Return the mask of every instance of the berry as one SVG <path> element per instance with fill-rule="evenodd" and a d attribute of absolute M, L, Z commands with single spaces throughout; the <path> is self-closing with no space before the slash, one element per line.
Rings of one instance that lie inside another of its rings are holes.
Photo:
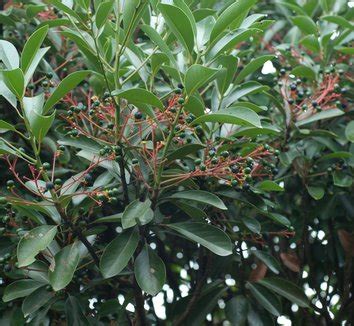
<path fill-rule="evenodd" d="M 57 148 L 61 151 L 64 151 L 65 150 L 65 146 L 64 145 L 61 145 Z"/>
<path fill-rule="evenodd" d="M 183 99 L 182 97 L 178 99 L 178 103 L 181 105 L 183 105 L 185 102 L 184 97 Z"/>
<path fill-rule="evenodd" d="M 201 171 L 205 171 L 206 170 L 206 166 L 203 164 L 201 164 L 200 167 L 199 167 Z"/>
<path fill-rule="evenodd" d="M 316 108 L 318 105 L 317 101 L 312 101 L 311 103 L 314 108 Z"/>
<path fill-rule="evenodd" d="M 182 93 L 182 89 L 178 88 L 174 90 L 175 94 L 181 94 Z"/>
<path fill-rule="evenodd" d="M 231 182 L 231 185 L 234 187 L 238 186 L 238 181 L 235 179 L 234 178 Z"/>
<path fill-rule="evenodd" d="M 135 113 L 134 116 L 136 120 L 138 120 L 142 119 L 143 116 L 141 112 L 139 111 Z"/>
<path fill-rule="evenodd" d="M 51 167 L 50 163 L 46 162 L 42 164 L 42 168 L 45 170 L 49 170 Z"/>
<path fill-rule="evenodd" d="M 62 180 L 58 178 L 54 180 L 54 184 L 58 186 L 62 185 Z"/>
<path fill-rule="evenodd" d="M 244 173 L 246 174 L 250 174 L 251 172 L 251 168 L 248 167 L 244 169 Z"/>
<path fill-rule="evenodd" d="M 208 154 L 209 154 L 210 157 L 214 157 L 216 154 L 215 150 L 210 150 Z"/>
<path fill-rule="evenodd" d="M 84 180 L 89 183 L 90 182 L 94 179 L 93 178 L 91 174 L 89 173 L 88 173 L 84 176 Z"/>
<path fill-rule="evenodd" d="M 297 85 L 295 84 L 291 84 L 290 87 L 291 90 L 293 91 L 297 90 Z"/>
<path fill-rule="evenodd" d="M 242 189 L 246 191 L 250 189 L 250 185 L 248 183 L 244 183 L 242 187 Z"/>
<path fill-rule="evenodd" d="M 46 186 L 45 189 L 48 190 L 52 190 L 54 187 L 54 183 L 52 182 L 46 182 Z"/>
<path fill-rule="evenodd" d="M 139 163 L 137 162 L 139 162 L 137 158 L 133 158 L 135 159 L 132 159 L 132 164 L 135 165 Z"/>
<path fill-rule="evenodd" d="M 195 165 L 199 165 L 203 162 L 202 161 L 201 159 L 197 159 L 194 161 Z"/>
<path fill-rule="evenodd" d="M 222 151 L 220 155 L 225 158 L 229 157 L 229 155 L 230 155 L 228 151 L 223 151 L 223 153 Z"/>
<path fill-rule="evenodd" d="M 284 76 L 286 73 L 286 69 L 282 68 L 280 70 L 280 75 Z"/>

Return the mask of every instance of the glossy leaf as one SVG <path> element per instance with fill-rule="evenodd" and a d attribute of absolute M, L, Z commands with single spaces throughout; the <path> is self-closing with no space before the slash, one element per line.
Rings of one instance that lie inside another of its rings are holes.
<path fill-rule="evenodd" d="M 141 289 L 147 293 L 153 296 L 157 294 L 162 288 L 165 282 L 166 276 L 166 271 L 164 262 L 161 259 L 155 252 L 146 245 L 139 254 L 134 263 L 134 272 L 136 280 Z"/>
<path fill-rule="evenodd" d="M 95 17 L 95 22 L 98 29 L 99 29 L 104 25 L 107 20 L 108 16 L 112 10 L 114 1 L 112 0 L 108 0 L 110 1 L 101 2 L 98 7 L 97 10 Z"/>
<path fill-rule="evenodd" d="M 172 229 L 183 235 L 189 239 L 198 243 L 205 247 L 214 253 L 220 256 L 227 256 L 232 254 L 232 246 L 231 241 L 227 234 L 220 229 L 216 227 L 209 224 L 198 222 L 182 222 L 180 223 L 168 224 L 167 226 Z"/>
<path fill-rule="evenodd" d="M 270 290 L 284 297 L 290 301 L 302 307 L 308 307 L 309 303 L 308 299 L 304 293 L 303 290 L 291 282 L 280 278 L 267 278 L 259 281 L 259 283 Z"/>
<path fill-rule="evenodd" d="M 53 240 L 57 232 L 57 226 L 45 225 L 34 228 L 30 231 L 24 235 L 21 239 L 18 244 L 17 251 L 17 256 L 19 267 L 27 266 L 33 263 L 37 254 L 47 248 L 48 246 Z"/>
<path fill-rule="evenodd" d="M 18 99 L 22 99 L 24 95 L 25 89 L 25 84 L 24 77 L 23 73 L 21 69 L 17 68 L 18 69 L 3 71 L 2 73 L 4 77 L 4 80 L 6 85 L 9 89 Z"/>
<path fill-rule="evenodd" d="M 118 235 L 113 241 L 111 241 L 105 249 L 101 257 L 100 264 L 100 269 L 104 277 L 107 278 L 112 277 L 119 274 L 127 265 L 129 261 L 133 255 L 137 247 L 139 240 L 139 231 L 135 228 Z"/>
<path fill-rule="evenodd" d="M 17 51 L 14 45 L 11 43 L 5 40 L 0 40 L 0 59 L 4 64 L 6 68 L 11 70 L 14 69 L 19 68 L 19 56 Z"/>
<path fill-rule="evenodd" d="M 26 317 L 34 313 L 48 302 L 54 295 L 54 293 L 47 290 L 45 285 L 44 287 L 39 288 L 26 297 L 22 305 L 22 311 L 25 317 Z"/>
<path fill-rule="evenodd" d="M 263 181 L 257 185 L 257 188 L 262 190 L 264 191 L 268 191 L 283 192 L 284 190 L 284 188 L 280 186 L 280 185 L 273 181 L 269 180 L 264 180 L 266 181 Z"/>
<path fill-rule="evenodd" d="M 193 95 L 194 92 L 204 85 L 212 80 L 216 75 L 218 71 L 218 70 L 205 67 L 201 65 L 192 65 L 188 70 L 186 73 L 185 80 L 185 85 L 186 91 L 189 96 Z"/>
<path fill-rule="evenodd" d="M 18 298 L 25 297 L 29 295 L 37 289 L 42 286 L 43 286 L 43 283 L 36 281 L 28 279 L 22 279 L 24 280 L 19 280 L 12 283 L 7 286 L 4 291 L 3 298 L 2 298 L 4 302 L 8 302 L 14 300 Z"/>
<path fill-rule="evenodd" d="M 85 79 L 90 72 L 88 71 L 77 71 L 72 73 L 63 79 L 48 99 L 45 104 L 43 109 L 43 113 L 45 114 L 68 93 L 80 83 Z"/>
<path fill-rule="evenodd" d="M 163 104 L 157 96 L 150 92 L 144 89 L 138 88 L 134 88 L 136 89 L 122 90 L 117 90 L 112 92 L 112 95 L 117 97 L 126 99 L 129 103 L 133 104 L 138 107 L 142 105 L 151 105 L 158 108 L 162 109 L 164 108 Z"/>
<path fill-rule="evenodd" d="M 169 198 L 176 199 L 181 199 L 190 200 L 209 205 L 213 206 L 222 210 L 227 210 L 227 208 L 221 199 L 215 195 L 211 193 L 205 191 L 199 190 L 188 190 L 186 191 L 182 191 L 174 194 Z"/>
<path fill-rule="evenodd" d="M 317 34 L 318 32 L 318 30 L 316 25 L 313 20 L 309 17 L 304 15 L 300 15 L 292 18 L 293 23 L 305 34 Z"/>
<path fill-rule="evenodd" d="M 122 225 L 124 229 L 126 229 L 134 226 L 138 223 L 142 225 L 144 225 L 148 223 L 153 219 L 154 215 L 154 213 L 150 207 L 152 202 L 148 199 L 143 202 L 136 200 L 130 203 L 126 208 L 123 213 L 122 218 Z"/>

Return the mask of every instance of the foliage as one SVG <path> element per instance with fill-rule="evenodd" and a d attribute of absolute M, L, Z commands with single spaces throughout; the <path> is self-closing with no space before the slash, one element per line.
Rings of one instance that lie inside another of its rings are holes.
<path fill-rule="evenodd" d="M 353 69 L 354 10 L 343 0 L 266 1 L 246 0 L 134 0 L 76 1 L 9 1 L 0 13 L 2 39 L 0 43 L 0 152 L 2 173 L 0 239 L 1 325 L 43 324 L 94 325 L 102 324 L 233 325 L 272 325 L 283 314 L 297 325 L 338 324 L 353 322 L 354 289 L 353 285 L 353 170 L 354 166 Z"/>

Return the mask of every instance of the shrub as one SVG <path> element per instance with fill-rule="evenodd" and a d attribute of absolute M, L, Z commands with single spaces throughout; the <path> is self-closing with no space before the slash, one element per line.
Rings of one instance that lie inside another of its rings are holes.
<path fill-rule="evenodd" d="M 0 13 L 3 37 L 0 41 L 0 92 L 1 96 L 0 149 L 2 173 L 0 246 L 2 302 L 0 324 L 57 324 L 80 325 L 98 324 L 239 325 L 269 325 L 283 315 L 296 324 L 351 324 L 354 300 L 352 262 L 354 253 L 352 175 L 354 146 L 353 101 L 353 9 L 344 1 L 313 1 L 199 0 L 148 1 L 144 0 L 69 1 L 49 0 L 25 2 L 10 1 Z"/>

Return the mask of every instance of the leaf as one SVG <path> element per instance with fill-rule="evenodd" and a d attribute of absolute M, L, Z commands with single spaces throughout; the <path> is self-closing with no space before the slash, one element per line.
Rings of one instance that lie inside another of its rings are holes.
<path fill-rule="evenodd" d="M 33 292 L 38 288 L 44 285 L 42 284 L 44 283 L 28 279 L 22 279 L 24 280 L 19 280 L 14 282 L 10 284 L 5 288 L 3 296 L 3 300 L 4 302 L 8 302 L 18 298 L 25 297 L 29 295 Z"/>
<path fill-rule="evenodd" d="M 179 148 L 168 155 L 167 158 L 170 161 L 183 158 L 190 154 L 195 154 L 200 150 L 205 148 L 205 146 L 201 144 L 187 144 L 182 147 Z M 1 125 L 0 123 L 0 127 L 1 129 Z"/>
<path fill-rule="evenodd" d="M 80 260 L 80 255 L 79 244 L 76 242 L 71 245 L 65 247 L 58 252 L 55 256 L 55 263 L 54 270 L 49 272 L 49 279 L 50 283 L 54 290 L 54 291 L 58 291 L 64 288 L 71 282 L 72 278 Z"/>
<path fill-rule="evenodd" d="M 279 274 L 281 270 L 281 267 L 279 263 L 273 256 L 268 253 L 264 251 L 258 250 L 251 250 L 250 252 L 253 254 L 260 260 L 267 265 L 267 266 L 270 270 L 276 274 Z"/>
<path fill-rule="evenodd" d="M 245 226 L 251 231 L 255 233 L 259 234 L 261 230 L 261 226 L 259 222 L 254 218 L 244 217 L 241 218 L 241 219 Z"/>
<path fill-rule="evenodd" d="M 190 20 L 183 10 L 173 5 L 159 3 L 157 7 L 163 16 L 167 24 L 173 33 L 176 37 L 191 54 L 193 52 L 194 44 L 195 37 L 191 21 Z"/>
<path fill-rule="evenodd" d="M 313 199 L 318 200 L 322 199 L 324 197 L 325 191 L 323 187 L 311 186 L 307 186 L 307 189 L 309 194 Z"/>
<path fill-rule="evenodd" d="M 43 138 L 45 137 L 52 125 L 54 121 L 56 114 L 55 110 L 50 116 L 48 116 L 38 115 L 35 111 L 34 114 L 36 117 L 31 125 L 31 127 L 33 134 L 37 140 L 38 142 L 42 142 Z"/>
<path fill-rule="evenodd" d="M 301 307 L 309 307 L 309 303 L 308 299 L 301 288 L 300 288 L 293 283 L 283 279 L 272 277 L 274 278 L 269 278 L 259 281 L 259 283 L 274 292 L 282 296 Z"/>
<path fill-rule="evenodd" d="M 262 128 L 260 119 L 257 113 L 252 110 L 248 108 L 242 107 L 231 107 L 226 109 L 220 110 L 214 113 L 207 114 L 199 117 L 193 121 L 192 125 L 198 124 L 204 122 L 213 122 L 233 124 L 243 126 L 252 126 Z"/>
<path fill-rule="evenodd" d="M 45 114 L 57 103 L 68 93 L 86 78 L 90 71 L 86 71 L 85 70 L 81 71 L 77 71 L 72 73 L 63 79 L 48 99 L 45 104 L 43 109 L 43 113 Z"/>
<path fill-rule="evenodd" d="M 227 318 L 231 323 L 231 325 L 236 326 L 245 326 L 246 324 L 249 305 L 248 301 L 246 297 L 242 295 L 237 295 L 230 299 L 226 304 L 225 311 L 225 313 Z"/>
<path fill-rule="evenodd" d="M 325 16 L 321 18 L 321 19 L 338 25 L 344 28 L 347 28 L 351 30 L 354 30 L 354 25 L 349 22 L 348 20 L 341 16 L 329 15 L 330 16 Z"/>
<path fill-rule="evenodd" d="M 175 65 L 177 65 L 176 61 L 171 51 L 168 46 L 157 31 L 150 26 L 148 25 L 142 25 L 141 28 L 144 33 L 158 46 L 163 53 L 167 55 L 171 62 Z"/>
<path fill-rule="evenodd" d="M 96 12 L 95 19 L 96 27 L 99 29 L 105 24 L 110 13 L 113 7 L 114 0 L 109 0 L 111 1 L 101 2 L 99 5 Z"/>
<path fill-rule="evenodd" d="M 48 2 L 56 7 L 62 11 L 67 14 L 72 18 L 74 18 L 79 22 L 83 23 L 83 22 L 79 15 L 73 10 L 61 2 L 61 0 L 48 0 Z"/>
<path fill-rule="evenodd" d="M 41 251 L 45 250 L 53 240 L 57 232 L 57 226 L 47 225 L 42 225 L 31 230 L 24 235 L 20 240 L 17 247 L 17 256 L 19 267 L 23 267 L 32 264 L 35 260 L 35 256 Z"/>
<path fill-rule="evenodd" d="M 33 292 L 25 298 L 22 304 L 22 311 L 24 315 L 24 317 L 26 317 L 35 312 L 43 306 L 52 298 L 53 298 L 54 294 L 46 289 L 46 286 L 42 286 Z"/>
<path fill-rule="evenodd" d="M 284 190 L 284 188 L 280 186 L 280 185 L 273 181 L 270 180 L 266 180 L 261 182 L 257 185 L 257 188 L 268 192 L 272 191 L 277 192 L 283 192 Z"/>
<path fill-rule="evenodd" d="M 227 256 L 232 254 L 232 246 L 231 241 L 227 234 L 220 229 L 212 225 L 201 222 L 182 222 L 180 223 L 168 224 L 167 226 L 183 235 L 189 239 L 198 243 L 205 247 L 214 253 L 220 256 Z"/>
<path fill-rule="evenodd" d="M 124 90 L 116 90 L 112 92 L 112 95 L 117 97 L 126 99 L 128 102 L 138 107 L 145 104 L 150 105 L 163 109 L 164 107 L 163 103 L 162 103 L 158 97 L 149 91 L 139 88 L 132 88 L 134 89 Z"/>
<path fill-rule="evenodd" d="M 0 133 L 4 133 L 8 131 L 16 131 L 15 127 L 9 123 L 3 120 L 0 120 Z"/>
<path fill-rule="evenodd" d="M 318 33 L 318 29 L 314 21 L 308 16 L 303 15 L 299 15 L 292 18 L 292 22 L 305 34 L 316 34 Z"/>
<path fill-rule="evenodd" d="M 335 186 L 347 188 L 347 187 L 351 187 L 353 181 L 352 177 L 340 171 L 335 171 L 333 174 L 333 182 Z"/>
<path fill-rule="evenodd" d="M 353 144 L 354 142 L 354 121 L 350 121 L 347 125 L 345 129 L 345 135 L 348 141 L 352 142 Z"/>
<path fill-rule="evenodd" d="M 321 120 L 327 119 L 343 115 L 345 113 L 344 112 L 338 109 L 331 109 L 329 110 L 323 111 L 319 113 L 317 113 L 306 119 L 296 122 L 296 126 L 298 127 L 314 122 Z"/>
<path fill-rule="evenodd" d="M 134 228 L 119 235 L 112 241 L 108 244 L 103 253 L 100 260 L 100 269 L 105 279 L 119 274 L 127 265 L 129 261 L 133 255 L 138 245 L 139 239 L 139 233 L 137 228 Z"/>
<path fill-rule="evenodd" d="M 43 26 L 35 31 L 29 38 L 25 44 L 22 52 L 21 59 L 21 68 L 24 73 L 25 74 L 30 67 L 36 56 L 48 32 L 49 28 L 48 26 Z"/>
<path fill-rule="evenodd" d="M 48 47 L 44 48 L 39 48 L 32 60 L 30 65 L 25 73 L 24 77 L 25 79 L 25 85 L 27 85 L 31 79 L 38 65 L 44 56 L 50 48 L 51 47 Z"/>
<path fill-rule="evenodd" d="M 231 55 L 224 55 L 219 57 L 217 63 L 221 65 L 224 69 L 220 70 L 220 71 L 217 77 L 217 85 L 220 93 L 223 94 L 226 92 L 230 85 L 233 79 L 237 69 L 238 59 L 238 58 Z"/>
<path fill-rule="evenodd" d="M 276 56 L 273 55 L 265 55 L 254 59 L 244 67 L 238 75 L 235 80 L 235 84 L 237 84 L 241 82 L 244 78 L 251 74 L 264 65 L 265 62 L 270 61 Z"/>
<path fill-rule="evenodd" d="M 227 208 L 221 199 L 215 195 L 209 192 L 200 190 L 189 190 L 185 191 L 178 192 L 169 197 L 169 198 L 176 199 L 182 199 L 194 201 L 201 203 L 202 203 L 213 206 L 222 210 L 227 210 Z"/>
<path fill-rule="evenodd" d="M 283 262 L 283 263 L 287 268 L 296 273 L 299 273 L 301 269 L 301 264 L 298 256 L 297 256 L 295 252 L 287 253 L 283 253 L 285 252 L 281 253 L 280 252 L 280 257 Z"/>
<path fill-rule="evenodd" d="M 166 271 L 164 263 L 161 259 L 152 249 L 147 246 L 145 246 L 139 254 L 135 261 L 134 266 L 134 271 L 137 282 L 141 289 L 147 293 L 153 296 L 157 294 L 162 288 L 165 282 L 166 276 Z"/>
<path fill-rule="evenodd" d="M 84 310 L 79 301 L 77 298 L 71 295 L 68 295 L 68 297 L 65 303 L 65 309 L 66 321 L 68 325 L 77 326 L 83 326 L 92 325 L 87 318 L 85 314 Z"/>
<path fill-rule="evenodd" d="M 281 303 L 277 297 L 273 294 L 263 287 L 257 284 L 252 284 L 249 282 L 247 282 L 246 286 L 250 291 L 251 293 L 260 304 L 268 311 L 272 314 L 276 316 L 280 316 L 282 310 Z"/>
<path fill-rule="evenodd" d="M 248 12 L 252 6 L 256 3 L 257 0 L 236 0 L 232 5 L 228 6 L 224 12 L 219 16 L 215 24 L 211 33 L 210 42 L 212 42 L 226 29 L 232 24 L 239 19 L 244 17 Z M 233 26 L 233 28 L 237 28 L 239 26 Z M 240 21 L 239 25 L 242 23 Z"/>
<path fill-rule="evenodd" d="M 195 64 L 190 67 L 187 71 L 185 77 L 185 87 L 187 95 L 189 96 L 193 95 L 194 92 L 204 85 L 212 80 L 216 75 L 219 70 L 205 67 L 201 65 L 197 64 Z"/>
<path fill-rule="evenodd" d="M 22 99 L 24 95 L 25 91 L 24 76 L 22 70 L 19 68 L 12 70 L 8 70 L 2 71 L 2 73 L 4 77 L 4 81 L 6 85 L 9 89 L 18 99 Z"/>
<path fill-rule="evenodd" d="M 311 68 L 307 66 L 303 65 L 298 65 L 293 69 L 291 73 L 298 77 L 304 77 L 312 80 L 316 80 L 316 75 L 315 71 Z"/>
<path fill-rule="evenodd" d="M 250 81 L 237 86 L 233 92 L 226 98 L 224 102 L 223 101 L 224 106 L 228 107 L 230 106 L 243 97 L 258 93 L 269 90 L 269 87 L 261 84 L 257 82 Z"/>
<path fill-rule="evenodd" d="M 125 209 L 122 216 L 122 223 L 123 229 L 126 229 L 134 226 L 137 224 L 137 220 L 140 225 L 144 225 L 148 223 L 153 219 L 154 215 L 154 213 L 151 208 L 151 201 L 148 199 L 143 202 L 142 202 L 137 199 L 129 204 Z"/>
<path fill-rule="evenodd" d="M 7 69 L 11 70 L 14 69 L 19 68 L 19 56 L 17 51 L 15 47 L 12 43 L 9 42 L 4 40 L 0 40 L 0 61 L 2 61 Z"/>

